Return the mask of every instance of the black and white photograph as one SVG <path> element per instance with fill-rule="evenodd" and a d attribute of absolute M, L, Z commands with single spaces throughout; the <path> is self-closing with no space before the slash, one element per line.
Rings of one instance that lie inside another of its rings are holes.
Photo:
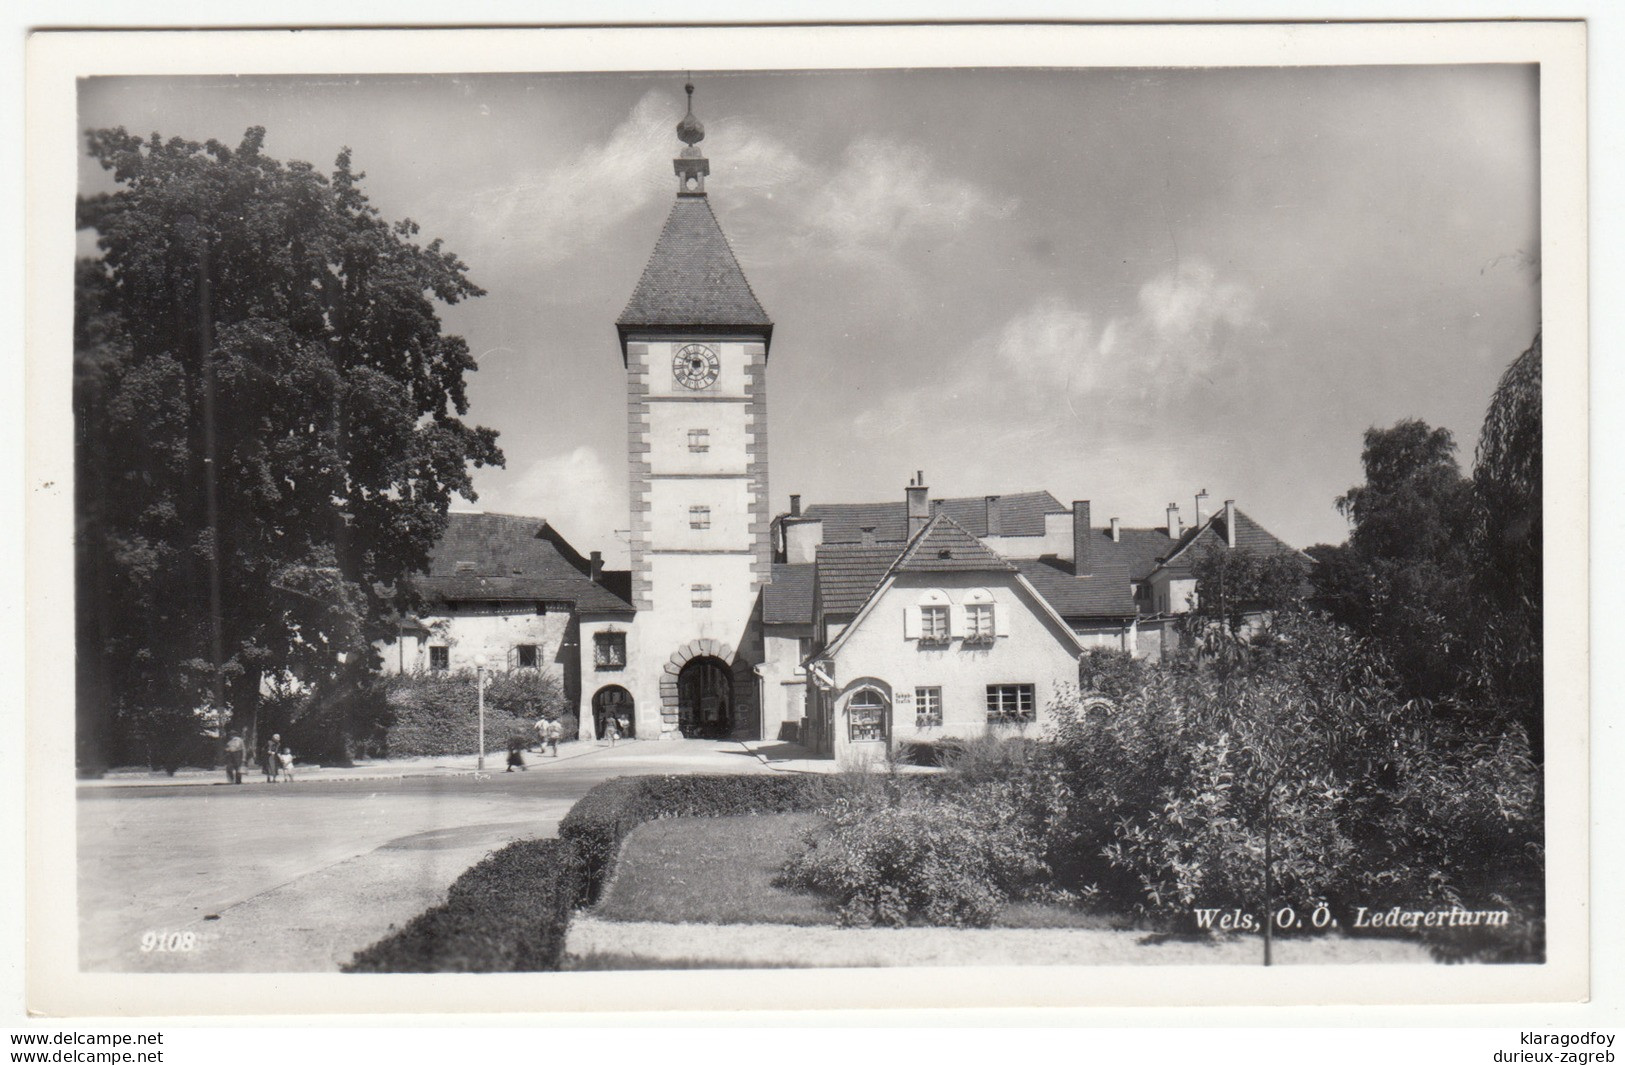
<path fill-rule="evenodd" d="M 68 935 L 28 945 L 56 1010 L 121 994 L 175 1011 L 311 1011 L 398 974 L 540 974 L 560 1009 L 788 1008 L 814 970 L 841 970 L 840 1004 L 1082 1004 L 1091 987 L 1131 1000 L 1177 980 L 1181 1001 L 1499 1001 L 1585 994 L 1586 472 L 1584 193 L 1560 161 L 1584 150 L 1584 35 L 1549 25 L 1406 34 L 1403 27 L 1231 27 L 1116 35 L 1104 27 L 232 34 L 206 64 L 184 34 L 166 69 L 139 33 L 77 69 L 44 133 L 59 178 L 31 218 L 50 234 L 49 345 L 29 347 L 30 402 L 58 446 L 49 493 L 30 499 L 31 566 L 60 580 L 29 611 L 60 639 L 49 687 L 30 685 L 28 775 L 56 819 L 31 835 L 31 897 Z M 176 996 L 271 975 L 264 998 L 208 1007 Z"/>

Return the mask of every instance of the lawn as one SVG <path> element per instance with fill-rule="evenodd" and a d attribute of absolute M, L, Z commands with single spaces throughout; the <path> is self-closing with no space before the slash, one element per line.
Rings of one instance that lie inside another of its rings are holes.
<path fill-rule="evenodd" d="M 615 872 L 593 914 L 600 919 L 623 921 L 660 921 L 665 923 L 835 925 L 836 913 L 826 901 L 807 893 L 775 886 L 774 881 L 787 860 L 800 849 L 802 838 L 821 823 L 818 814 L 797 813 L 730 817 L 665 819 L 640 824 L 626 839 Z M 1120 929 L 1133 926 L 1130 922 L 1059 905 L 1035 902 L 1012 902 L 999 916 L 994 926 L 1008 928 Z"/>
<path fill-rule="evenodd" d="M 817 897 L 773 886 L 773 882 L 786 860 L 798 849 L 801 837 L 820 823 L 816 814 L 778 814 L 740 817 L 664 819 L 639 825 L 626 839 L 613 876 L 593 914 L 609 920 L 658 920 L 668 922 L 834 925 L 834 910 Z"/>

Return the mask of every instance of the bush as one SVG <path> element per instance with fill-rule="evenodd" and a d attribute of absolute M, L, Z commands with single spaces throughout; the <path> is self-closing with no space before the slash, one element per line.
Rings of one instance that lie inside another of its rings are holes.
<path fill-rule="evenodd" d="M 379 677 L 376 687 L 388 708 L 374 749 L 381 755 L 391 757 L 438 756 L 475 753 L 478 743 L 478 697 L 474 672 L 464 671 L 457 673 L 408 674 Z M 542 671 L 517 670 L 489 674 L 485 698 L 486 741 L 489 749 L 500 748 L 510 736 L 522 736 L 528 746 L 535 740 L 534 723 L 540 716 L 560 720 L 566 739 L 575 738 L 560 682 L 552 675 Z"/>
<path fill-rule="evenodd" d="M 829 783 L 822 777 L 799 775 L 684 775 L 616 778 L 596 786 L 575 804 L 560 823 L 559 836 L 577 846 L 586 879 L 588 901 L 595 901 L 610 875 L 621 839 L 639 824 L 651 820 L 680 817 L 716 817 L 814 810 L 824 798 Z"/>
<path fill-rule="evenodd" d="M 562 964 L 570 915 L 584 897 L 585 881 L 575 846 L 563 840 L 530 840 L 512 843 L 465 872 L 451 887 L 446 902 L 425 911 L 397 932 L 358 953 L 343 971 L 370 973 L 441 972 L 515 972 L 558 971 Z"/>
<path fill-rule="evenodd" d="M 951 798 L 904 786 L 880 802 L 837 799 L 822 811 L 830 824 L 807 834 L 805 850 L 786 863 L 783 882 L 827 896 L 836 904 L 842 924 L 864 926 L 879 924 L 900 927 L 911 924 L 988 927 L 1008 899 L 1033 893 L 1047 879 L 1042 840 L 1032 832 L 1017 788 L 1011 784 L 985 782 Z"/>

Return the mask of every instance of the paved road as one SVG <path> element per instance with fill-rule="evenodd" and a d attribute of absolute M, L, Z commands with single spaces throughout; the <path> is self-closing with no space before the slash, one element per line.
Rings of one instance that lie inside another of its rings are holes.
<path fill-rule="evenodd" d="M 436 776 L 224 786 L 83 787 L 78 796 L 80 967 L 86 971 L 220 972 L 334 971 L 360 949 L 440 900 L 460 872 L 511 840 L 552 836 L 568 807 L 596 783 L 621 775 L 678 772 L 772 772 L 741 744 L 690 741 L 682 743 L 630 743 L 540 765 L 525 773 L 491 773 L 488 778 Z M 175 942 L 182 950 L 141 949 L 149 931 L 149 944 Z"/>

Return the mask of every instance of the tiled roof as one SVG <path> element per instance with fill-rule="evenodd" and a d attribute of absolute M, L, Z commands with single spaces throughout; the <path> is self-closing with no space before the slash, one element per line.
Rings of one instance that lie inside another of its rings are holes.
<path fill-rule="evenodd" d="M 1223 548 L 1227 543 L 1227 532 L 1224 512 L 1221 510 L 1203 526 L 1187 530 L 1178 544 L 1169 554 L 1164 568 L 1176 572 L 1189 572 L 1198 556 L 1191 548 L 1198 545 L 1210 545 Z M 1236 549 L 1261 554 L 1300 554 L 1297 550 L 1274 536 L 1243 512 L 1236 509 Z"/>
<path fill-rule="evenodd" d="M 804 511 L 804 518 L 823 521 L 824 543 L 860 543 L 863 527 L 873 527 L 877 541 L 901 543 L 907 539 L 907 514 L 905 501 L 850 504 L 815 504 Z M 1043 536 L 1046 514 L 1070 512 L 1046 490 L 1001 496 L 996 503 L 1001 523 L 1001 536 Z M 987 536 L 986 503 L 984 497 L 964 497 L 932 501 L 933 511 L 947 514 L 973 536 Z"/>
<path fill-rule="evenodd" d="M 430 601 L 511 600 L 567 601 L 576 603 L 579 609 L 597 612 L 631 612 L 632 606 L 590 579 L 586 561 L 540 518 L 484 513 L 450 513 L 445 532 L 432 550 L 428 573 L 416 579 L 416 585 Z"/>
<path fill-rule="evenodd" d="M 762 588 L 764 624 L 811 624 L 813 617 L 813 600 L 816 565 L 775 563 L 772 567 L 772 582 Z"/>
<path fill-rule="evenodd" d="M 680 196 L 676 201 L 630 301 L 616 323 L 624 330 L 637 327 L 750 326 L 770 330 L 772 324 L 753 292 L 705 196 Z"/>
<path fill-rule="evenodd" d="M 1082 577 L 1075 576 L 1069 563 L 1051 558 L 1035 560 L 1023 560 L 1017 563 L 1018 570 L 1064 619 L 1099 617 L 1121 618 L 1134 616 L 1138 610 L 1132 591 L 1129 572 L 1124 566 L 1109 564 L 1097 565 L 1091 575 Z"/>
<path fill-rule="evenodd" d="M 1120 528 L 1120 541 L 1112 542 L 1109 528 L 1093 529 L 1090 542 L 1093 567 L 1114 566 L 1125 569 L 1132 580 L 1143 580 L 1156 568 L 1159 562 L 1174 551 L 1176 542 L 1168 536 L 1165 528 Z"/>
<path fill-rule="evenodd" d="M 983 545 L 979 540 L 946 514 L 938 514 L 921 532 L 899 557 L 896 566 L 897 572 L 1013 572 L 1015 567 Z"/>
<path fill-rule="evenodd" d="M 887 573 L 899 554 L 897 544 L 874 546 L 855 544 L 822 544 L 817 549 L 815 562 L 817 595 L 826 616 L 842 616 L 855 614 Z"/>

